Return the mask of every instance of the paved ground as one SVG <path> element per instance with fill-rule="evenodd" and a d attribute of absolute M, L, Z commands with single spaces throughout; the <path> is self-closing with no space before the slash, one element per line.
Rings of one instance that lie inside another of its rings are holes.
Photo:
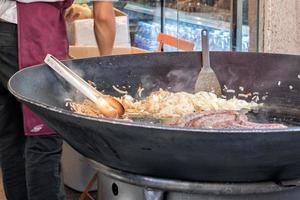
<path fill-rule="evenodd" d="M 77 192 L 67 187 L 65 187 L 66 194 L 67 200 L 78 200 L 79 197 L 81 193 L 79 192 Z M 4 195 L 2 182 L 2 178 L 1 169 L 0 171 L 0 200 L 6 200 L 6 199 Z M 94 192 L 92 193 L 91 194 L 95 199 L 96 197 L 96 192 Z"/>
<path fill-rule="evenodd" d="M 66 195 L 66 200 L 78 200 L 81 193 L 79 192 L 77 192 L 67 187 L 65 187 Z M 97 195 L 97 193 L 96 192 L 92 192 L 90 193 L 95 200 Z M 85 199 L 88 200 L 88 198 Z"/>
<path fill-rule="evenodd" d="M 0 169 L 0 200 L 6 200 L 6 198 L 4 196 L 3 185 L 1 179 L 2 181 L 2 174 Z"/>

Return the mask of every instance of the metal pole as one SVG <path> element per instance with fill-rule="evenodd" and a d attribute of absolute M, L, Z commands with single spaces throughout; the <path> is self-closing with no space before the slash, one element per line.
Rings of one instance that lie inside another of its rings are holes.
<path fill-rule="evenodd" d="M 236 10 L 237 6 L 237 1 L 235 0 L 231 0 L 231 13 L 232 17 L 230 30 L 231 40 L 231 44 L 230 48 L 232 51 L 236 51 L 236 37 L 237 21 L 237 14 Z"/>
<path fill-rule="evenodd" d="M 243 2 L 246 0 L 237 0 L 237 28 L 237 32 L 236 36 L 237 34 L 236 50 L 238 51 L 242 51 L 242 47 L 243 41 L 242 42 L 243 36 Z"/>
<path fill-rule="evenodd" d="M 231 5 L 232 18 L 231 27 L 231 50 L 234 51 L 241 51 L 242 49 L 242 36 L 243 18 L 243 1 L 245 0 L 232 0 Z"/>
<path fill-rule="evenodd" d="M 165 7 L 164 9 L 165 4 L 164 0 L 160 0 L 161 12 L 161 33 L 164 33 L 165 17 Z"/>
<path fill-rule="evenodd" d="M 260 0 L 257 0 L 256 3 L 256 10 L 257 8 L 256 15 L 256 52 L 259 52 L 259 48 L 260 42 L 259 44 L 260 38 L 259 38 L 260 36 L 260 28 L 259 24 L 260 25 L 259 21 L 260 17 Z"/>
<path fill-rule="evenodd" d="M 160 0 L 161 12 L 161 17 L 160 21 L 161 27 L 161 33 L 164 33 L 165 21 L 165 3 L 164 1 L 166 0 Z M 163 45 L 162 44 L 161 50 L 163 53 L 164 49 Z"/>

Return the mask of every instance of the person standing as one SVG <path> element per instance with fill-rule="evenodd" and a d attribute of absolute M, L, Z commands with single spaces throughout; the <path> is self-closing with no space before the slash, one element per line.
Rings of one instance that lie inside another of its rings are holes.
<path fill-rule="evenodd" d="M 34 0 L 20 0 L 17 2 L 5 0 L 0 0 L 0 157 L 2 164 L 3 179 L 5 191 L 8 200 L 60 200 L 65 198 L 62 181 L 60 175 L 60 163 L 62 147 L 62 140 L 55 132 L 47 126 L 25 106 L 21 110 L 21 106 L 16 100 L 7 90 L 7 83 L 9 79 L 14 73 L 20 69 L 43 62 L 45 56 L 49 53 L 60 59 L 64 59 L 68 57 L 68 43 L 66 35 L 66 30 L 64 18 L 64 11 L 72 2 L 72 0 L 57 1 L 53 0 L 44 0 L 37 2 Z M 113 45 L 115 33 L 114 16 L 111 2 L 95 2 L 95 11 L 101 15 L 95 14 L 95 25 L 99 20 L 100 27 L 94 29 L 101 54 L 106 55 L 111 53 Z M 24 130 L 27 137 L 23 135 Z M 23 121 L 22 118 L 22 111 L 23 109 Z"/>
<path fill-rule="evenodd" d="M 94 26 L 94 30 L 97 43 L 99 50 L 100 55 L 108 55 L 112 54 L 112 51 L 114 43 L 116 31 L 115 16 L 112 2 L 113 2 L 118 0 L 96 0 L 94 1 L 93 2 L 93 10 Z M 71 7 L 65 12 L 66 21 L 73 21 L 80 18 L 80 10 L 74 9 Z"/>
<path fill-rule="evenodd" d="M 8 200 L 63 200 L 65 197 L 63 189 L 63 184 L 60 174 L 60 163 L 62 147 L 62 140 L 55 132 L 45 124 L 26 107 L 21 108 L 21 106 L 13 96 L 7 91 L 7 83 L 10 77 L 20 69 L 37 64 L 42 63 L 46 55 L 49 53 L 60 59 L 64 59 L 68 58 L 68 44 L 64 16 L 64 10 L 72 4 L 72 0 L 57 1 L 53 0 L 43 0 L 38 2 L 34 0 L 24 0 L 16 1 L 0 0 L 0 155 L 4 187 L 5 193 Z"/>

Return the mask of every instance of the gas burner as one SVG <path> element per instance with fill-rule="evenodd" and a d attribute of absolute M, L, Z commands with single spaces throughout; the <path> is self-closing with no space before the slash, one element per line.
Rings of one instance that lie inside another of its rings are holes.
<path fill-rule="evenodd" d="M 296 180 L 281 182 L 264 182 L 242 183 L 218 183 L 196 182 L 191 182 L 176 180 L 165 179 L 143 176 L 129 173 L 110 168 L 101 164 L 91 160 L 92 165 L 98 172 L 98 192 L 97 199 L 106 200 L 246 200 L 298 200 L 300 196 L 300 180 Z"/>

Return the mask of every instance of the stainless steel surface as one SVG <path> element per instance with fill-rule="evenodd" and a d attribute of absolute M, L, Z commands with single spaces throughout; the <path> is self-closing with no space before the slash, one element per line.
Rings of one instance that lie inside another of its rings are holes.
<path fill-rule="evenodd" d="M 96 173 L 95 169 L 92 168 L 89 163 L 87 159 L 75 150 L 67 143 L 64 141 L 63 145 L 62 158 L 62 168 L 64 180 L 64 184 L 69 187 L 77 191 L 82 192 L 83 192 L 89 182 Z M 95 191 L 97 187 L 95 185 L 89 190 L 91 191 Z"/>
<path fill-rule="evenodd" d="M 205 29 L 201 31 L 202 51 L 202 68 L 198 76 L 195 86 L 195 91 L 197 92 L 202 91 L 213 92 L 217 94 L 219 97 L 221 94 L 221 87 L 217 77 L 215 73 L 211 67 L 210 63 L 209 44 L 208 39 L 209 35 L 208 31 Z"/>
<path fill-rule="evenodd" d="M 295 181 L 291 185 L 285 186 L 279 183 L 269 182 L 232 184 L 228 183 L 208 183 L 186 182 L 178 180 L 157 179 L 157 178 L 136 175 L 112 169 L 94 161 L 91 161 L 96 170 L 98 170 L 98 200 L 245 200 L 243 199 L 252 200 L 287 200 L 285 199 L 296 200 L 300 195 L 300 187 L 293 184 L 295 183 L 299 183 L 299 180 Z"/>

